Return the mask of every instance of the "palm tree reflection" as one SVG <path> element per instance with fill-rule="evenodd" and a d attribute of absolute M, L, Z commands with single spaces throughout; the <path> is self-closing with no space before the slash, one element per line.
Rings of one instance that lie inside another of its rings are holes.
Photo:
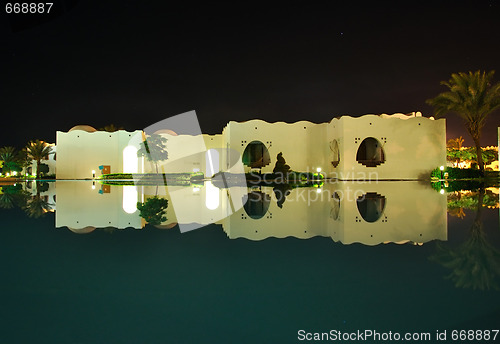
<path fill-rule="evenodd" d="M 17 190 L 15 196 L 17 201 L 16 205 L 23 209 L 29 217 L 35 218 L 39 218 L 48 212 L 52 210 L 53 204 L 49 203 L 47 196 L 42 196 L 41 193 L 48 187 L 47 183 L 42 183 L 36 180 L 36 191 L 35 195 L 31 195 L 30 191 L 22 190 Z"/>
<path fill-rule="evenodd" d="M 483 201 L 485 193 L 484 186 L 479 191 L 475 218 L 471 227 L 468 239 L 458 247 L 454 248 L 438 243 L 436 253 L 430 257 L 430 260 L 438 263 L 447 268 L 452 270 L 450 274 L 446 277 L 454 282 L 455 286 L 461 288 L 467 288 L 483 290 L 489 290 L 491 289 L 500 290 L 496 281 L 500 274 L 500 252 L 487 240 L 486 235 L 483 229 L 482 216 Z"/>

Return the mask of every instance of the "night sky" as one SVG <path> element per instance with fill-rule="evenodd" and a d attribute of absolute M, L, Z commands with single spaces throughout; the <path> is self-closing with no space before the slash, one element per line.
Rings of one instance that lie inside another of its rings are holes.
<path fill-rule="evenodd" d="M 494 1 L 386 2 L 374 1 L 370 3 L 347 1 L 324 4 L 303 3 L 278 7 L 256 2 L 234 2 L 230 5 L 185 2 L 186 6 L 165 2 L 128 1 L 124 0 L 99 2 L 54 0 L 53 15 L 6 15 L 2 4 L 0 19 L 0 53 L 1 65 L 0 101 L 2 112 L 0 146 L 11 145 L 21 147 L 34 138 L 55 142 L 55 131 L 68 131 L 75 124 L 88 124 L 98 128 L 111 123 L 129 130 L 141 129 L 162 119 L 191 110 L 197 111 L 203 133 L 220 133 L 227 122 L 259 118 L 270 122 L 307 120 L 318 123 L 326 122 L 337 116 L 422 111 L 425 116 L 432 116 L 432 110 L 424 101 L 447 89 L 438 82 L 449 79 L 451 73 L 472 70 L 498 70 L 494 81 L 500 81 L 500 4 Z M 498 110 L 490 118 L 483 132 L 482 145 L 496 145 L 500 114 Z M 447 136 L 451 138 L 462 135 L 469 146 L 472 142 L 458 117 L 447 115 Z"/>

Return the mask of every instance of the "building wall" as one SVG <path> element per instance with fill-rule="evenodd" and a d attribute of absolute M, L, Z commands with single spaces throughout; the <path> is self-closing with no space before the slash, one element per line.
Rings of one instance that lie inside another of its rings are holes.
<path fill-rule="evenodd" d="M 253 169 L 248 166 L 241 166 L 241 157 L 249 144 L 254 141 L 259 141 L 267 148 L 270 158 L 270 163 L 261 169 L 263 173 L 271 172 L 275 166 L 277 155 L 281 152 L 286 162 L 294 171 L 305 172 L 316 172 L 320 170 L 330 178 L 349 179 L 412 179 L 427 178 L 431 170 L 437 167 L 446 165 L 446 135 L 444 119 L 437 120 L 421 117 L 418 113 L 411 116 L 401 114 L 389 115 L 367 115 L 357 118 L 346 116 L 335 118 L 328 123 L 316 124 L 304 121 L 289 124 L 284 122 L 268 123 L 261 120 L 253 120 L 241 123 L 230 121 L 220 135 L 178 135 L 162 134 L 167 140 L 168 160 L 159 163 L 160 172 L 172 173 L 201 171 L 206 177 L 211 177 L 213 171 L 207 169 L 207 150 L 212 149 L 218 150 L 218 169 L 225 172 L 236 160 L 228 158 L 227 148 L 236 154 L 242 171 L 248 172 Z M 123 149 L 129 145 L 133 145 L 138 148 L 142 138 L 142 131 L 129 132 L 121 131 L 112 133 L 104 132 L 89 133 L 82 130 L 74 130 L 67 133 L 57 132 L 57 179 L 77 179 L 92 178 L 92 170 L 96 170 L 96 176 L 100 176 L 99 165 L 111 165 L 111 173 L 123 172 Z M 376 167 L 366 167 L 355 159 L 362 141 L 370 137 L 376 139 L 383 149 L 385 161 Z M 156 172 L 156 166 L 144 159 L 139 158 L 137 172 Z M 331 144 L 335 141 L 338 145 L 340 160 L 338 166 L 332 166 L 333 153 Z"/>
<path fill-rule="evenodd" d="M 230 121 L 225 129 L 224 134 L 225 142 L 228 147 L 238 152 L 242 155 L 248 145 L 253 141 L 260 141 L 266 146 L 269 152 L 271 160 L 270 164 L 262 168 L 262 173 L 271 172 L 275 166 L 277 155 L 282 151 L 283 157 L 292 170 L 303 172 L 316 172 L 317 168 L 321 168 L 324 171 L 328 166 L 328 159 L 326 158 L 327 148 L 325 144 L 327 123 L 317 124 L 305 121 L 288 124 L 283 122 L 269 123 L 260 120 L 252 120 L 241 123 Z M 245 165 L 245 171 L 248 172 L 252 169 Z"/>
<path fill-rule="evenodd" d="M 166 173 L 193 172 L 201 172 L 206 176 L 211 177 L 211 169 L 207 170 L 207 151 L 211 149 L 218 150 L 213 156 L 218 154 L 219 158 L 222 154 L 221 150 L 223 138 L 221 134 L 217 135 L 201 135 L 197 136 L 187 135 L 180 135 L 174 136 L 166 134 L 160 135 L 167 139 L 166 148 L 168 155 L 168 159 L 159 163 L 160 170 Z M 154 166 L 145 162 L 146 172 L 155 172 Z M 220 171 L 222 164 L 222 158 L 217 159 L 217 166 L 213 168 Z"/>
<path fill-rule="evenodd" d="M 132 145 L 137 148 L 142 136 L 142 131 L 127 132 L 122 130 L 110 133 L 110 132 L 99 131 L 90 133 L 82 130 L 75 130 L 68 132 L 56 132 L 57 156 L 57 164 L 56 175 L 58 179 L 81 179 L 92 178 L 92 170 L 96 171 L 96 176 L 102 175 L 98 167 L 102 165 L 109 165 L 111 168 L 111 173 L 119 173 L 123 172 L 123 151 L 127 146 Z M 139 166 L 140 162 L 138 159 L 137 163 Z"/>
<path fill-rule="evenodd" d="M 328 142 L 337 139 L 339 145 L 341 158 L 339 166 L 335 169 L 330 167 L 329 171 L 338 173 L 338 179 L 350 179 L 367 178 L 371 180 L 376 179 L 412 179 L 427 178 L 431 170 L 437 167 L 446 165 L 446 132 L 444 119 L 436 120 L 423 117 L 409 117 L 405 119 L 399 117 L 367 115 L 355 118 L 346 116 L 331 121 Z M 377 167 L 367 167 L 359 163 L 356 159 L 357 152 L 363 140 L 370 137 L 377 139 L 382 145 L 386 161 Z"/>

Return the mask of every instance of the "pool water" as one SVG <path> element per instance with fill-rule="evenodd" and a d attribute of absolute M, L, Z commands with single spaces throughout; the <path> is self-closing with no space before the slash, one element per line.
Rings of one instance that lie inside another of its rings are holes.
<path fill-rule="evenodd" d="M 147 224 L 143 229 L 97 229 L 86 235 L 76 234 L 62 226 L 56 227 L 57 212 L 65 210 L 58 196 L 56 210 L 38 218 L 29 218 L 21 208 L 1 209 L 0 258 L 3 281 L 0 288 L 2 297 L 0 343 L 300 343 L 298 332 L 302 330 L 308 333 L 337 331 L 346 332 L 370 330 L 381 332 L 430 332 L 435 337 L 436 331 L 447 331 L 449 341 L 452 330 L 500 329 L 500 291 L 482 288 L 480 282 L 471 282 L 477 289 L 456 286 L 456 280 L 445 278 L 455 269 L 434 259 L 453 248 L 457 253 L 470 239 L 476 216 L 475 209 L 464 209 L 462 219 L 445 213 L 430 220 L 438 223 L 436 238 L 421 242 L 411 240 L 400 244 L 393 242 L 354 242 L 346 244 L 349 233 L 356 230 L 355 224 L 347 222 L 348 210 L 341 212 L 345 222 L 339 228 L 344 232 L 338 241 L 323 228 L 314 228 L 316 219 L 306 220 L 311 232 L 324 234 L 301 239 L 285 233 L 298 233 L 290 221 L 265 238 L 252 239 L 237 231 L 238 221 L 231 222 L 229 232 L 220 222 L 182 233 L 178 225 L 168 229 L 159 229 Z M 491 254 L 488 259 L 474 264 L 498 281 L 494 268 L 500 264 L 494 250 L 500 250 L 499 209 L 484 207 L 479 220 L 482 224 L 481 232 Z M 399 238 L 396 229 L 416 231 L 411 214 L 399 218 L 389 196 L 384 210 L 397 226 L 389 228 L 382 238 Z M 271 228 L 259 224 L 269 219 L 264 216 L 241 224 L 261 229 Z M 299 223 L 309 208 L 303 206 L 303 214 L 287 214 Z M 296 205 L 288 198 L 282 205 L 282 210 Z M 382 218 L 373 222 L 374 229 L 379 231 Z M 274 215 L 279 212 L 272 200 L 270 206 Z M 438 221 L 444 217 L 446 221 L 444 228 Z M 467 266 L 466 259 L 457 265 Z M 116 211 L 109 210 L 111 218 Z"/>

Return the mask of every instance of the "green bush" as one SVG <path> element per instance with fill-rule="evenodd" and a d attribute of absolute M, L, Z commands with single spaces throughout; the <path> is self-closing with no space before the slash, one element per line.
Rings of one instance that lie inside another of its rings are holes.
<path fill-rule="evenodd" d="M 155 196 L 148 199 L 144 203 L 140 202 L 137 203 L 137 207 L 140 212 L 140 217 L 144 218 L 145 221 L 152 225 L 158 225 L 167 220 L 166 216 L 165 216 L 168 205 L 168 201 L 169 200 Z"/>
<path fill-rule="evenodd" d="M 431 173 L 431 178 L 440 179 L 445 177 L 445 173 L 449 173 L 447 179 L 453 180 L 464 179 L 475 179 L 482 178 L 481 171 L 476 169 L 463 169 L 450 167 L 446 167 L 443 172 L 438 168 L 434 169 Z"/>

